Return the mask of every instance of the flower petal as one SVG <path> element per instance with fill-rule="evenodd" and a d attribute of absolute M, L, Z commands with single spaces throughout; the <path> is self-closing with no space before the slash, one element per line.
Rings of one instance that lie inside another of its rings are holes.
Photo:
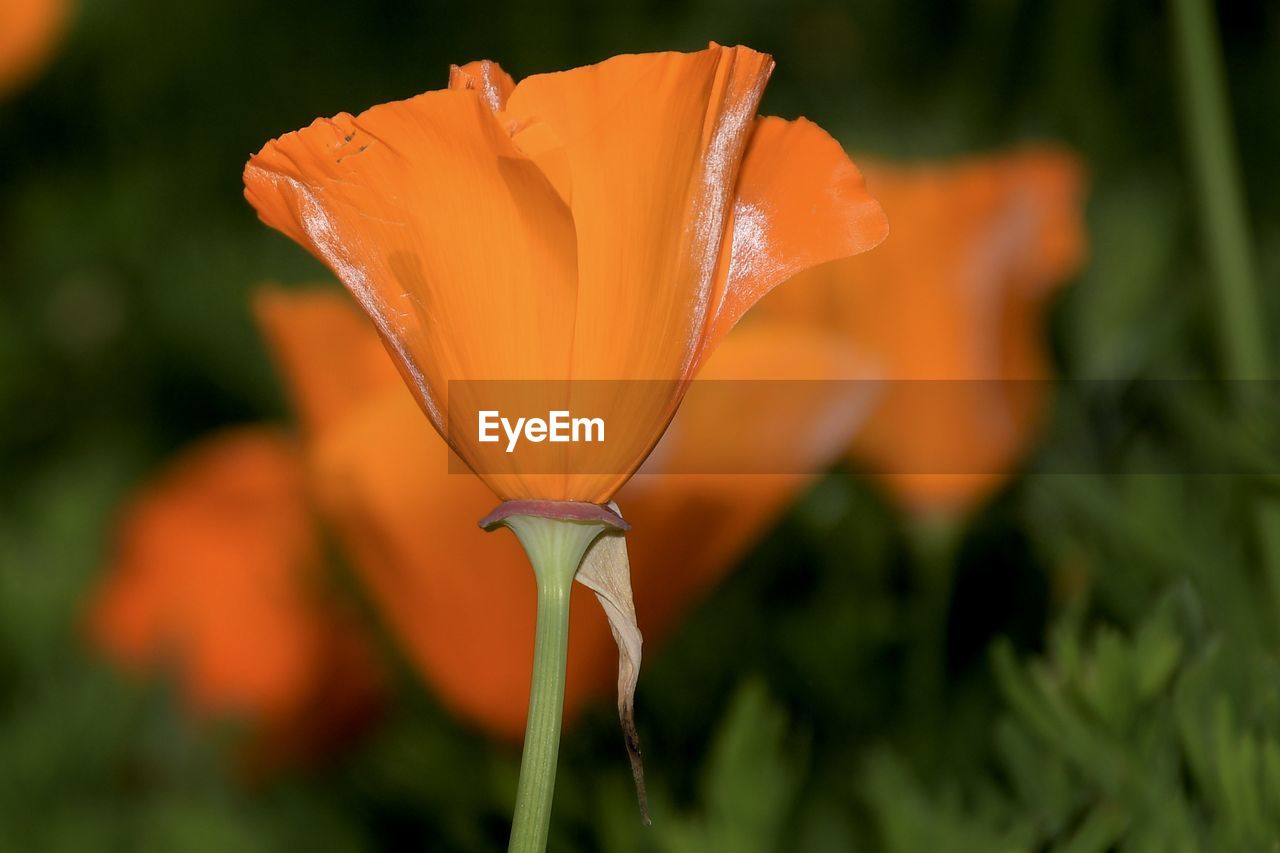
<path fill-rule="evenodd" d="M 679 402 L 682 380 L 692 372 L 698 352 L 741 156 L 753 125 L 756 107 L 772 67 L 772 59 L 748 49 L 713 46 L 701 52 L 618 56 L 593 66 L 525 78 L 512 93 L 504 116 L 520 126 L 514 141 L 541 164 L 572 208 L 578 248 L 578 281 L 570 375 L 572 379 L 644 380 L 617 386 L 614 396 L 593 392 L 589 408 L 615 430 L 610 439 L 618 461 L 602 474 L 568 476 L 564 498 L 606 502 L 656 442 Z M 577 385 L 573 393 L 591 393 Z"/>
<path fill-rule="evenodd" d="M 0 4 L 0 97 L 15 91 L 32 78 L 49 59 L 65 31 L 71 17 L 72 3 L 67 0 L 9 0 Z"/>
<path fill-rule="evenodd" d="M 507 104 L 507 115 L 520 122 L 540 121 L 554 133 L 565 150 L 572 175 L 572 206 L 579 250 L 579 280 L 573 378 L 662 379 L 685 377 L 697 346 L 742 152 L 752 129 L 755 110 L 773 64 L 769 57 L 747 49 L 714 46 L 702 52 L 625 55 L 571 71 L 531 76 L 519 83 Z"/>
<path fill-rule="evenodd" d="M 491 491 L 471 473 L 449 474 L 448 448 L 421 418 L 408 393 L 393 388 L 323 438 L 311 452 L 320 499 L 374 600 L 413 663 L 451 711 L 505 738 L 517 739 L 523 731 L 532 669 L 536 592 L 527 560 L 515 537 L 487 534 L 475 524 L 495 504 Z M 578 714 L 587 699 L 603 695 L 612 681 L 615 662 L 608 624 L 588 590 L 574 586 L 565 708 L 567 720 Z"/>
<path fill-rule="evenodd" d="M 870 412 L 877 389 L 872 381 L 875 366 L 843 337 L 809 325 L 765 320 L 747 323 L 729 335 L 688 390 L 682 406 L 657 447 L 637 474 L 724 475 L 818 474 L 840 456 Z"/>
<path fill-rule="evenodd" d="M 573 224 L 568 210 L 539 168 L 515 147 L 507 131 L 478 92 L 464 89 L 430 92 L 405 101 L 377 106 L 355 118 L 343 113 L 272 141 L 245 168 L 246 195 L 264 221 L 301 243 L 333 270 L 372 317 L 407 381 L 439 430 L 444 433 L 443 401 L 449 379 L 514 379 L 564 377 L 571 347 L 576 270 Z"/>
<path fill-rule="evenodd" d="M 352 615 L 316 594 L 322 570 L 316 535 L 308 509 L 302 460 L 291 443 L 267 428 L 244 428 L 218 434 L 187 451 L 126 508 L 116 558 L 93 602 L 90 629 L 95 640 L 119 663 L 133 670 L 173 663 L 189 704 L 200 714 L 246 715 L 267 727 L 265 747 L 277 753 L 289 743 L 298 747 L 344 721 L 338 718 L 367 704 L 381 685 L 376 659 Z"/>
<path fill-rule="evenodd" d="M 478 60 L 460 66 L 456 65 L 450 66 L 449 89 L 472 89 L 481 94 L 486 104 L 496 113 L 503 110 L 509 97 L 515 86 L 514 80 L 495 62 L 488 60 Z"/>
<path fill-rule="evenodd" d="M 659 643 L 698 600 L 731 572 L 751 546 L 762 537 L 800 493 L 841 456 L 868 413 L 873 384 L 847 381 L 867 376 L 869 366 L 843 339 L 805 327 L 765 321 L 740 326 L 727 338 L 693 386 L 662 442 L 636 476 L 619 492 L 618 503 L 634 528 L 627 535 L 636 608 L 646 640 Z M 801 392 L 793 395 L 791 411 L 775 405 L 778 381 L 794 379 Z M 692 473 L 709 454 L 717 456 L 715 471 L 771 471 L 779 473 Z"/>
<path fill-rule="evenodd" d="M 355 310 L 349 298 L 339 290 L 313 288 L 302 291 L 263 287 L 253 297 L 255 317 L 282 373 L 304 426 L 313 437 L 340 422 L 361 404 L 401 380 L 394 365 L 379 342 L 368 320 Z"/>
<path fill-rule="evenodd" d="M 1011 199 L 1008 208 L 1009 220 L 1022 222 L 1027 231 L 1017 243 L 1023 251 L 1015 277 L 1016 285 L 1025 289 L 1031 298 L 1041 297 L 1064 284 L 1080 267 L 1086 253 L 1086 237 L 1082 212 L 1087 182 L 1084 167 L 1077 156 L 1065 150 L 1046 146 L 1025 148 L 1012 157 L 1005 174 Z"/>
<path fill-rule="evenodd" d="M 717 289 L 705 346 L 709 352 L 755 303 L 776 286 L 808 268 L 875 248 L 888 233 L 888 222 L 878 202 L 869 194 L 863 177 L 838 143 L 819 127 L 803 118 L 791 121 L 768 116 L 758 120 L 743 163 L 734 204 L 731 243 L 726 247 L 729 256 Z"/>
<path fill-rule="evenodd" d="M 1048 375 L 1043 318 L 1044 298 L 1078 268 L 1083 252 L 1082 169 L 1074 156 L 1064 151 L 1034 147 L 953 164 L 911 167 L 867 166 L 869 183 L 895 224 L 889 239 L 875 252 L 816 268 L 765 298 L 757 313 L 766 317 L 786 317 L 840 332 L 883 364 L 887 382 L 885 397 L 854 445 L 855 460 L 878 476 L 909 511 L 957 513 L 977 503 L 1004 480 L 1033 436 L 1044 406 L 1043 381 Z"/>

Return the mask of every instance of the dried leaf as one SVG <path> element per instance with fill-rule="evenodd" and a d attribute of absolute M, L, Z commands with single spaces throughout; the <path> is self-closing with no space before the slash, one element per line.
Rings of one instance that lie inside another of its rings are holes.
<path fill-rule="evenodd" d="M 642 656 L 642 637 L 638 626 L 631 586 L 628 555 L 624 535 L 621 531 L 610 531 L 601 535 L 586 552 L 575 580 L 593 591 L 605 612 L 619 652 L 617 706 L 635 784 L 637 797 L 643 823 L 647 826 L 650 822 L 639 739 L 634 720 L 634 698 Z M 610 508 L 621 516 L 616 503 L 609 503 Z"/>

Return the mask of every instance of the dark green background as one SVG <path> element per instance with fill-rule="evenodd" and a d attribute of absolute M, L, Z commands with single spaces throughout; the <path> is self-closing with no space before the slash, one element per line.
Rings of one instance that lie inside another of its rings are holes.
<path fill-rule="evenodd" d="M 76 620 L 108 547 L 114 507 L 167 455 L 218 425 L 289 417 L 279 386 L 249 319 L 245 295 L 262 280 L 301 284 L 324 276 L 307 254 L 259 224 L 241 197 L 240 168 L 265 140 L 314 119 L 443 86 L 450 63 L 493 57 L 517 77 L 637 51 L 745 42 L 778 60 L 762 112 L 810 116 L 855 150 L 894 160 L 932 159 L 1047 138 L 1077 147 L 1091 169 L 1090 264 L 1055 307 L 1051 335 L 1060 373 L 1073 378 L 1224 377 L 1209 274 L 1182 124 L 1179 77 L 1165 4 L 1106 0 L 875 2 L 355 3 L 325 5 L 235 0 L 83 2 L 60 54 L 38 82 L 0 107 L 0 850 L 499 850 L 514 790 L 517 757 L 449 720 L 406 673 L 393 714 L 348 752 L 249 790 L 235 781 L 226 747 L 236 734 L 191 728 L 164 686 L 140 695 L 87 652 Z M 1271 439 L 1239 434 L 1213 385 L 1202 385 L 1143 437 L 1070 477 L 1020 477 L 964 531 L 947 618 L 946 686 L 930 699 L 906 683 L 903 663 L 920 653 L 936 588 L 929 548 L 854 472 L 836 471 L 808 494 L 668 646 L 647 660 L 638 702 L 655 801 L 656 827 L 639 831 L 615 721 L 604 707 L 564 740 L 553 850 L 1260 850 L 1280 839 L 1280 701 L 1276 698 L 1278 619 L 1251 537 L 1251 506 L 1275 489 Z M 1260 1 L 1221 4 L 1223 44 L 1268 325 L 1280 329 L 1273 288 L 1280 273 L 1280 8 Z M 1145 476 L 1157 459 L 1170 471 L 1190 452 L 1223 454 L 1251 476 Z M 1038 458 L 1070 443 L 1073 413 L 1058 407 Z"/>

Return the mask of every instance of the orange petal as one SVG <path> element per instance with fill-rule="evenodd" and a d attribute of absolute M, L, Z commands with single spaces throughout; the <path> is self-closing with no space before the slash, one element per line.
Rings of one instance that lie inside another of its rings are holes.
<path fill-rule="evenodd" d="M 769 291 L 805 269 L 870 250 L 883 240 L 889 228 L 884 212 L 868 192 L 863 177 L 839 145 L 825 131 L 803 118 L 791 122 L 769 116 L 758 120 L 739 177 L 731 227 L 732 240 L 727 243 L 728 262 L 723 265 L 705 345 L 708 353 L 752 306 Z"/>
<path fill-rule="evenodd" d="M 1005 178 L 1008 190 L 1016 199 L 1009 204 L 1014 211 L 1019 211 L 1025 231 L 1016 242 L 1024 251 L 1015 279 L 1033 300 L 1064 284 L 1079 269 L 1085 254 L 1087 238 L 1082 215 L 1086 182 L 1085 170 L 1078 157 L 1068 151 L 1046 147 L 1027 147 L 1011 158 Z M 1010 218 L 1018 218 L 1018 213 L 1010 212 Z"/>
<path fill-rule="evenodd" d="M 448 379 L 522 379 L 566 376 L 572 338 L 573 302 L 577 277 L 573 225 L 567 208 L 540 170 L 515 147 L 507 131 L 477 91 L 464 89 L 430 92 L 406 101 L 377 106 L 354 118 L 344 113 L 273 141 L 249 161 L 245 171 L 246 195 L 264 221 L 306 246 L 336 273 L 373 319 L 418 400 L 444 434 L 443 406 Z"/>
<path fill-rule="evenodd" d="M 532 666 L 536 603 L 534 581 L 528 561 L 514 536 L 484 533 L 475 523 L 496 503 L 490 490 L 472 474 L 448 474 L 448 448 L 421 418 L 407 392 L 393 388 L 315 446 L 313 457 L 322 500 L 370 593 L 412 662 L 453 712 L 505 738 L 518 738 L 523 731 Z M 565 713 L 571 719 L 600 687 L 611 683 L 614 660 L 608 625 L 587 590 L 574 590 Z"/>
<path fill-rule="evenodd" d="M 755 109 L 773 63 L 769 57 L 744 48 L 712 47 L 702 52 L 618 56 L 593 66 L 526 78 L 517 85 L 503 114 L 522 128 L 515 141 L 544 163 L 565 163 L 568 172 L 554 179 L 572 208 L 578 248 L 578 282 L 571 375 L 575 379 L 660 380 L 646 385 L 620 386 L 614 400 L 596 399 L 595 415 L 629 433 L 619 437 L 620 460 L 611 477 L 569 477 L 568 496 L 595 501 L 607 500 L 654 443 L 679 402 L 679 381 L 693 369 L 742 152 L 752 129 Z"/>
<path fill-rule="evenodd" d="M 310 434 L 316 434 L 340 421 L 365 401 L 400 380 L 394 365 L 381 345 L 371 325 L 340 290 L 291 291 L 275 288 L 262 288 L 254 295 L 253 306 L 257 321 L 283 375 L 302 421 Z"/>
<path fill-rule="evenodd" d="M 868 364 L 839 337 L 814 333 L 811 328 L 764 322 L 743 327 L 730 334 L 693 386 L 663 440 L 640 472 L 620 492 L 618 502 L 633 526 L 628 538 L 637 611 L 646 640 L 658 644 L 694 603 L 720 582 L 802 491 L 842 455 L 871 407 L 873 386 L 852 381 L 867 376 Z M 672 473 L 698 470 L 700 464 L 714 465 L 713 473 Z M 732 470 L 777 472 L 732 474 Z"/>
<path fill-rule="evenodd" d="M 448 89 L 475 89 L 494 113 L 504 110 L 507 101 L 515 87 L 514 80 L 495 62 L 488 60 L 478 60 L 459 66 L 453 64 L 450 68 Z"/>
<path fill-rule="evenodd" d="M 70 18 L 71 4 L 68 0 L 8 0 L 0 4 L 0 96 L 16 90 L 38 72 L 52 53 Z"/>
<path fill-rule="evenodd" d="M 301 463 L 292 445 L 270 430 L 250 428 L 226 432 L 197 445 L 177 460 L 126 509 L 114 562 L 92 604 L 90 628 L 95 641 L 120 664 L 136 671 L 162 664 L 174 667 L 188 702 L 198 714 L 245 715 L 277 735 L 299 743 L 301 730 L 316 732 L 334 721 L 334 712 L 367 703 L 377 685 L 375 660 L 352 620 L 315 596 L 320 570 L 316 538 L 306 506 Z M 335 677 L 335 654 L 341 663 L 342 678 Z"/>
<path fill-rule="evenodd" d="M 1007 154 L 946 165 L 909 168 L 867 167 L 869 183 L 895 225 L 887 241 L 877 251 L 817 268 L 768 296 L 759 307 L 760 314 L 789 318 L 840 331 L 879 361 L 888 380 L 885 398 L 854 445 L 855 459 L 880 477 L 899 500 L 911 511 L 955 513 L 971 507 L 1003 482 L 1034 435 L 1045 401 L 1041 383 L 1048 375 L 1043 326 L 1044 297 L 1077 269 L 1083 253 L 1082 170 L 1074 155 L 1053 149 L 1029 148 Z"/>
<path fill-rule="evenodd" d="M 702 52 L 625 55 L 573 70 L 522 79 L 508 101 L 506 116 L 522 124 L 537 120 L 564 148 L 571 171 L 572 207 L 577 237 L 579 278 L 573 378 L 644 379 L 680 378 L 688 373 L 699 338 L 742 155 L 753 127 L 756 107 L 773 64 L 771 58 L 748 49 L 714 46 Z"/>
<path fill-rule="evenodd" d="M 822 471 L 845 450 L 870 410 L 877 388 L 870 381 L 874 366 L 841 337 L 805 325 L 765 320 L 745 326 L 730 334 L 689 389 L 680 411 L 637 476 L 660 474 L 732 475 L 814 474 Z"/>

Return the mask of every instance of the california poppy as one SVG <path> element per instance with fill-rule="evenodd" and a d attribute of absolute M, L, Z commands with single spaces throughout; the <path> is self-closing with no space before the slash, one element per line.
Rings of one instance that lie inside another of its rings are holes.
<path fill-rule="evenodd" d="M 285 436 L 264 427 L 229 430 L 210 437 L 182 454 L 129 503 L 122 518 L 115 557 L 93 602 L 89 626 L 96 643 L 123 667 L 140 672 L 162 666 L 172 669 L 189 707 L 201 718 L 241 719 L 252 726 L 251 756 L 257 765 L 304 757 L 372 709 L 380 688 L 376 659 L 354 616 L 325 588 L 321 556 L 299 451 Z"/>
<path fill-rule="evenodd" d="M 0 6 L 0 97 L 15 90 L 32 77 L 47 60 L 66 25 L 71 5 L 70 0 L 5 0 Z"/>
<path fill-rule="evenodd" d="M 883 214 L 841 147 L 810 121 L 756 117 L 756 108 L 773 64 L 769 57 L 745 48 L 714 45 L 700 52 L 620 55 L 597 65 L 526 78 L 518 84 L 491 61 L 453 69 L 448 89 L 315 122 L 267 144 L 245 167 L 246 195 L 264 221 L 306 247 L 333 270 L 369 313 L 418 402 L 450 445 L 501 498 L 608 502 L 659 439 L 691 377 L 737 320 L 765 293 L 803 268 L 872 248 L 887 232 Z M 450 429 L 445 407 L 474 411 L 472 380 L 615 380 L 595 402 L 612 429 L 608 465 L 534 475 L 479 443 L 473 430 Z"/>
<path fill-rule="evenodd" d="M 616 537 L 600 537 L 628 526 L 608 502 L 660 439 L 692 378 L 730 328 L 764 293 L 807 266 L 865 251 L 884 238 L 885 218 L 843 150 L 813 124 L 755 117 L 773 60 L 757 51 L 713 45 L 701 52 L 618 56 L 594 66 L 514 81 L 492 62 L 473 63 L 450 73 L 450 88 L 320 121 L 268 143 L 244 168 L 246 195 L 264 221 L 297 241 L 328 265 L 369 313 L 418 403 L 448 444 L 504 502 L 480 523 L 511 528 L 530 558 L 538 588 L 533 677 L 511 850 L 542 850 L 546 842 L 562 712 L 571 592 L 580 572 L 608 610 L 624 663 L 640 648 L 624 548 Z M 502 381 L 512 403 L 541 398 L 549 411 L 571 412 L 582 380 L 594 380 L 591 408 L 602 442 L 585 465 L 578 445 L 547 446 L 551 470 L 533 470 L 526 453 L 505 453 L 470 426 L 494 404 L 477 382 Z M 636 741 L 624 701 L 619 705 L 644 810 Z M 614 578 L 596 577 L 605 565 Z"/>
<path fill-rule="evenodd" d="M 875 474 L 895 498 L 913 514 L 952 516 L 971 508 L 1003 482 L 1034 435 L 1046 405 L 1045 385 L 1049 372 L 1043 324 L 1048 298 L 1078 269 L 1084 252 L 1082 167 L 1072 153 L 1045 147 L 1028 147 L 1003 154 L 940 165 L 908 167 L 868 166 L 868 182 L 895 224 L 891 237 L 873 253 L 831 263 L 802 275 L 764 300 L 755 316 L 789 317 L 840 332 L 863 349 L 877 365 L 884 391 L 871 418 L 852 443 L 852 458 Z"/>

